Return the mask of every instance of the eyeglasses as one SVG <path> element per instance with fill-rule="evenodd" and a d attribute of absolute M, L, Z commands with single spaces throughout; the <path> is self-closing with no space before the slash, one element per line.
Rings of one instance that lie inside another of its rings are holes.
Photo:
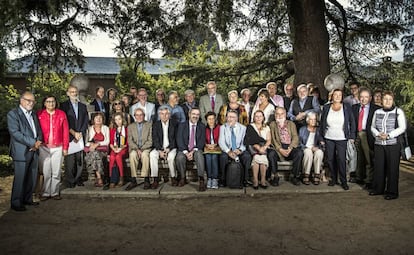
<path fill-rule="evenodd" d="M 133 116 L 143 116 L 145 114 L 136 114 Z"/>
<path fill-rule="evenodd" d="M 57 101 L 52 100 L 49 100 L 45 101 L 45 103 L 55 103 Z"/>
<path fill-rule="evenodd" d="M 29 103 L 33 103 L 33 104 L 37 101 L 29 99 L 23 97 L 22 99 L 28 102 Z"/>
<path fill-rule="evenodd" d="M 113 105 L 121 105 L 121 103 L 120 102 L 117 102 L 113 103 Z"/>

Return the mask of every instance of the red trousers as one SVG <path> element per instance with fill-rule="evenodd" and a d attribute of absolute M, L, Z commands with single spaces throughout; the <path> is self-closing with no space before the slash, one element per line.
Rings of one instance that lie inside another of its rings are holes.
<path fill-rule="evenodd" d="M 109 160 L 109 175 L 112 176 L 112 170 L 115 162 L 119 169 L 119 173 L 121 177 L 124 176 L 123 167 L 123 158 L 126 157 L 127 153 L 127 149 L 123 149 L 118 153 L 116 153 L 112 150 L 111 149 Z"/>

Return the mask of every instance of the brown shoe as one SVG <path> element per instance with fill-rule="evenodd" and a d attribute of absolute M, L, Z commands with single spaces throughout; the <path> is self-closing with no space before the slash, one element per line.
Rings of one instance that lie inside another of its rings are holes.
<path fill-rule="evenodd" d="M 57 196 L 53 196 L 52 199 L 55 200 L 60 200 L 63 198 L 59 195 L 55 195 Z"/>
<path fill-rule="evenodd" d="M 115 188 L 115 183 L 110 183 L 109 189 L 110 188 L 112 189 Z"/>
<path fill-rule="evenodd" d="M 176 178 L 171 178 L 171 185 L 173 186 L 177 186 L 178 184 L 178 182 Z"/>
<path fill-rule="evenodd" d="M 138 185 L 136 181 L 133 181 L 129 183 L 129 185 L 124 189 L 127 191 L 128 191 L 134 188 Z"/>
<path fill-rule="evenodd" d="M 201 192 L 206 191 L 206 187 L 204 181 L 205 180 L 200 180 L 199 183 L 199 191 Z"/>
<path fill-rule="evenodd" d="M 151 185 L 152 190 L 153 189 L 157 189 L 159 185 L 158 181 L 154 181 Z"/>
<path fill-rule="evenodd" d="M 122 175 L 119 179 L 119 181 L 117 185 L 117 187 L 122 187 L 124 184 L 124 179 Z"/>
<path fill-rule="evenodd" d="M 181 178 L 178 184 L 179 187 L 183 187 L 186 183 L 185 179 L 183 178 Z"/>
<path fill-rule="evenodd" d="M 144 190 L 146 190 L 151 188 L 151 184 L 150 183 L 146 181 L 145 183 L 144 181 Z"/>

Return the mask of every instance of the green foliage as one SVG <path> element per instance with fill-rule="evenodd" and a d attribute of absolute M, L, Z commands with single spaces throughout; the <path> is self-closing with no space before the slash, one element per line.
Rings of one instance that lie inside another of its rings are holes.
<path fill-rule="evenodd" d="M 2 105 L 0 108 L 0 130 L 7 130 L 7 113 L 18 105 L 19 96 L 19 92 L 15 89 L 13 85 L 0 85 L 0 101 Z"/>

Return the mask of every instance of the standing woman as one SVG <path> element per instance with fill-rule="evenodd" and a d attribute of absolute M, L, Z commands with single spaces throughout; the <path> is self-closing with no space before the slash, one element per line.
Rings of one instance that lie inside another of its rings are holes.
<path fill-rule="evenodd" d="M 229 101 L 228 103 L 221 106 L 218 117 L 218 123 L 222 125 L 226 123 L 226 116 L 228 111 L 232 110 L 236 112 L 238 116 L 238 122 L 243 125 L 247 126 L 249 123 L 248 117 L 245 107 L 238 102 L 238 93 L 236 90 L 232 90 L 228 92 L 228 97 Z"/>
<path fill-rule="evenodd" d="M 269 165 L 269 161 L 268 159 L 269 153 L 273 151 L 273 159 L 271 156 L 270 161 L 272 158 L 276 164 L 276 151 L 271 149 L 270 150 L 271 140 L 270 127 L 266 125 L 264 119 L 265 119 L 264 114 L 261 110 L 257 110 L 253 115 L 253 122 L 247 127 L 245 139 L 245 144 L 249 146 L 249 150 L 252 156 L 253 188 L 257 190 L 259 186 L 264 189 L 268 188 L 267 187 L 266 180 L 266 172 Z M 258 176 L 260 170 L 260 183 L 259 185 Z"/>
<path fill-rule="evenodd" d="M 328 184 L 330 186 L 337 184 L 337 172 L 339 169 L 339 175 L 341 183 L 341 187 L 345 190 L 349 189 L 346 177 L 346 152 L 348 139 L 353 143 L 356 135 L 356 129 L 352 109 L 348 104 L 343 104 L 343 91 L 339 89 L 332 90 L 332 95 L 330 103 L 324 105 L 321 120 L 320 132 L 325 141 L 326 146 L 326 150 L 331 179 Z"/>
<path fill-rule="evenodd" d="M 255 105 L 251 113 L 252 119 L 251 117 L 251 122 L 254 122 L 254 114 L 257 110 L 261 110 L 264 114 L 265 119 L 265 123 L 269 123 L 273 120 L 274 120 L 275 109 L 274 105 L 270 103 L 270 95 L 267 89 L 260 89 L 258 93 L 258 97 Z"/>
<path fill-rule="evenodd" d="M 104 174 L 104 160 L 106 160 L 107 155 L 108 151 L 109 139 L 109 130 L 108 126 L 104 125 L 104 117 L 103 113 L 99 112 L 94 114 L 92 121 L 92 125 L 88 128 L 87 137 L 87 141 L 85 147 L 86 157 L 85 155 L 85 160 L 88 171 L 96 174 L 96 178 L 95 187 L 103 187 L 103 182 L 102 178 Z"/>
<path fill-rule="evenodd" d="M 206 128 L 206 143 L 204 151 L 208 181 L 207 182 L 207 188 L 218 189 L 218 179 L 219 161 L 219 157 L 221 153 L 221 150 L 218 144 L 220 130 L 220 126 L 216 120 L 216 113 L 211 111 L 205 115 L 206 123 L 207 123 Z"/>
<path fill-rule="evenodd" d="M 134 121 L 133 117 L 129 114 L 129 111 L 126 111 L 126 109 L 124 103 L 119 100 L 115 100 L 112 104 L 112 111 L 110 117 L 111 121 L 110 126 L 110 128 L 114 127 L 111 125 L 115 122 L 113 122 L 113 118 L 115 113 L 121 113 L 126 121 L 127 125 L 128 125 Z"/>
<path fill-rule="evenodd" d="M 127 124 L 123 116 L 123 114 L 118 112 L 113 115 L 110 132 L 110 146 L 109 169 L 109 176 L 112 177 L 112 170 L 115 163 L 118 166 L 120 179 L 119 180 L 118 187 L 124 186 L 124 181 L 123 160 L 126 156 L 128 151 L 127 136 L 127 127 L 126 129 Z M 109 188 L 114 188 L 116 184 L 111 183 Z"/>
<path fill-rule="evenodd" d="M 43 109 L 37 112 L 39 121 L 43 135 L 42 145 L 39 150 L 39 162 L 40 168 L 43 173 L 44 179 L 40 200 L 44 201 L 50 198 L 57 200 L 61 200 L 59 187 L 61 178 L 61 169 L 63 158 L 68 153 L 69 141 L 69 127 L 66 115 L 62 110 L 57 109 L 57 101 L 55 96 L 46 96 L 43 101 Z"/>
<path fill-rule="evenodd" d="M 406 119 L 403 110 L 394 106 L 394 94 L 390 91 L 383 92 L 382 102 L 383 108 L 375 111 L 372 122 L 371 129 L 372 133 L 375 138 L 374 152 L 375 158 L 374 167 L 373 188 L 369 194 L 370 195 L 380 195 L 385 194 L 384 199 L 389 200 L 398 198 L 399 162 L 400 164 L 400 145 L 397 138 L 405 132 L 406 128 Z"/>

